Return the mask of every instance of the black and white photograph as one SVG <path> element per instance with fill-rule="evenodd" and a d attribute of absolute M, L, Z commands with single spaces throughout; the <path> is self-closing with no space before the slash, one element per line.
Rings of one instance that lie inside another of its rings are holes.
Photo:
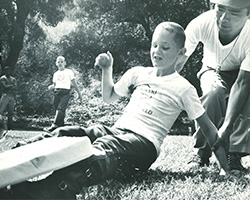
<path fill-rule="evenodd" d="M 61 199 L 90 200 L 245 200 L 250 198 L 250 0 L 44 0 L 0 0 L 0 200 L 28 199 L 51 200 Z"/>

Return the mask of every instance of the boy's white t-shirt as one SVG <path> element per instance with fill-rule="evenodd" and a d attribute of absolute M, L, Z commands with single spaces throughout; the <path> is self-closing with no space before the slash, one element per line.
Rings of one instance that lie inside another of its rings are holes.
<path fill-rule="evenodd" d="M 53 83 L 55 83 L 55 88 L 58 89 L 70 89 L 71 87 L 71 80 L 75 79 L 74 78 L 74 74 L 72 70 L 67 68 L 61 71 L 59 70 L 54 73 L 53 78 Z"/>
<path fill-rule="evenodd" d="M 121 96 L 125 96 L 129 94 L 131 85 L 135 88 L 130 100 L 122 116 L 117 121 L 113 127 L 117 127 L 127 129 L 145 137 L 154 144 L 159 155 L 161 145 L 165 137 L 181 112 L 185 110 L 191 120 L 198 119 L 205 111 L 200 101 L 195 88 L 184 78 L 176 72 L 170 75 L 161 77 L 156 77 L 156 73 L 154 67 L 134 67 L 126 72 L 119 81 L 115 84 L 114 89 L 117 94 Z"/>
<path fill-rule="evenodd" d="M 186 55 L 189 56 L 192 54 L 196 47 L 199 42 L 203 43 L 203 67 L 207 67 L 208 66 L 216 69 L 217 65 L 221 65 L 221 70 L 224 71 L 239 69 L 247 71 L 250 71 L 250 20 L 247 20 L 239 36 L 235 38 L 232 42 L 226 45 L 222 45 L 219 39 L 219 33 L 218 28 L 216 22 L 216 10 L 211 10 L 202 14 L 190 22 L 185 31 L 186 37 L 186 41 L 185 46 L 187 50 Z"/>

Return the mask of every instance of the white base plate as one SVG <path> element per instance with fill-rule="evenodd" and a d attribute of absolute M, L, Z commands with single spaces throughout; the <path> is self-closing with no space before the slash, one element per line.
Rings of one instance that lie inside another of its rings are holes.
<path fill-rule="evenodd" d="M 23 146 L 0 153 L 0 188 L 27 180 L 63 168 L 80 161 L 92 155 L 92 148 L 91 143 L 88 137 L 51 137 Z"/>

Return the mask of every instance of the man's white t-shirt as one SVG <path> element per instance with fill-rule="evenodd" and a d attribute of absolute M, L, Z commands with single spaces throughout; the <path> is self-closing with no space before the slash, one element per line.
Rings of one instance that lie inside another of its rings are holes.
<path fill-rule="evenodd" d="M 185 110 L 191 120 L 197 119 L 199 117 L 204 113 L 204 109 L 201 104 L 195 88 L 184 78 L 176 72 L 170 75 L 161 77 L 157 77 L 154 67 L 134 67 L 126 72 L 119 81 L 115 84 L 114 89 L 117 94 L 121 96 L 126 96 L 129 94 L 131 85 L 135 88 L 130 100 L 122 116 L 117 121 L 114 126 L 130 130 L 145 137 L 154 144 L 159 155 L 161 145 L 165 137 L 168 133 L 173 124 L 181 112 Z"/>
<path fill-rule="evenodd" d="M 72 70 L 67 68 L 61 71 L 61 70 L 56 71 L 53 76 L 53 83 L 55 83 L 55 88 L 58 89 L 70 89 L 71 87 L 71 80 L 75 79 L 74 78 L 74 74 Z"/>
<path fill-rule="evenodd" d="M 216 14 L 215 10 L 211 10 L 202 14 L 191 21 L 187 27 L 185 31 L 186 35 L 186 41 L 185 46 L 187 50 L 186 55 L 189 56 L 192 54 L 196 47 L 199 42 L 202 42 L 204 46 L 203 61 L 203 68 L 208 66 L 216 69 L 217 65 L 221 65 L 221 70 L 226 71 L 238 69 L 240 68 L 241 70 L 250 71 L 250 20 L 247 20 L 239 36 L 235 38 L 232 42 L 226 45 L 222 45 L 219 39 L 219 35 L 218 28 L 216 22 Z"/>

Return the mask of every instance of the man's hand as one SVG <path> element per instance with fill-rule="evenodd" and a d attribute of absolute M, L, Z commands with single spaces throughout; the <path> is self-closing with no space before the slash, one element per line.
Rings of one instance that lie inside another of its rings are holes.
<path fill-rule="evenodd" d="M 103 69 L 106 69 L 113 66 L 113 59 L 112 55 L 109 51 L 106 53 L 102 53 L 97 56 L 95 60 L 95 64 L 93 65 L 98 66 Z"/>
<path fill-rule="evenodd" d="M 225 129 L 223 125 L 218 131 L 219 139 L 220 137 L 219 141 L 224 147 L 228 153 L 229 147 L 229 140 L 231 133 L 231 131 L 226 129 L 226 127 Z"/>

